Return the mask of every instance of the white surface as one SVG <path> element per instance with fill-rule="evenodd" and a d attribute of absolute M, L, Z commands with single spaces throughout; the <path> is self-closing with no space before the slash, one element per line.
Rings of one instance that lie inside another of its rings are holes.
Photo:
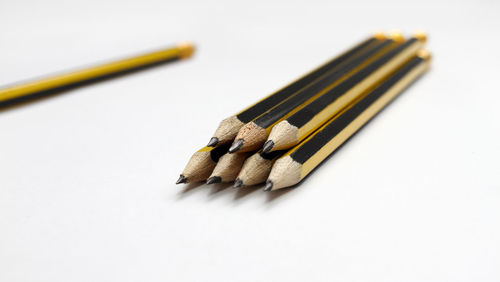
<path fill-rule="evenodd" d="M 500 6 L 498 1 L 358 2 L 283 2 L 143 1 L 3 1 L 0 5 L 0 85 L 153 48 L 187 39 L 197 42 L 199 49 L 194 59 L 157 68 L 77 90 L 33 104 L 0 113 L 0 281 L 65 281 L 370 281 L 498 281 L 500 277 L 500 145 L 500 122 L 498 85 Z M 191 154 L 207 142 L 218 121 L 281 86 L 378 29 L 386 30 L 394 28 L 410 32 L 420 27 L 430 32 L 429 47 L 434 55 L 433 70 L 401 96 L 298 188 L 276 193 L 265 193 L 255 189 L 231 190 L 223 186 L 188 188 L 173 184 Z M 182 139 L 175 139 L 173 132 L 179 132 Z"/>

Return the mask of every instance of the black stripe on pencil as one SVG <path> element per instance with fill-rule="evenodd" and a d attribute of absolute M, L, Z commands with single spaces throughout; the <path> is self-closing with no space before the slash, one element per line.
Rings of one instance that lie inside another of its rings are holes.
<path fill-rule="evenodd" d="M 383 41 L 372 37 L 362 42 L 338 57 L 335 58 L 326 63 L 302 78 L 294 82 L 280 90 L 271 96 L 261 101 L 236 115 L 237 118 L 244 123 L 248 123 L 268 110 L 272 108 L 286 99 L 321 76 L 345 61 L 351 58 L 365 48 L 370 45 L 379 41 Z"/>
<path fill-rule="evenodd" d="M 367 96 L 337 118 L 331 125 L 327 127 L 319 134 L 314 138 L 305 143 L 297 150 L 293 153 L 291 155 L 294 160 L 301 164 L 305 163 L 308 159 L 321 149 L 329 140 L 321 137 L 330 136 L 334 136 L 341 132 L 344 128 L 379 98 L 392 86 L 415 67 L 423 62 L 425 60 L 419 57 L 415 57 L 401 69 L 379 86 Z"/>

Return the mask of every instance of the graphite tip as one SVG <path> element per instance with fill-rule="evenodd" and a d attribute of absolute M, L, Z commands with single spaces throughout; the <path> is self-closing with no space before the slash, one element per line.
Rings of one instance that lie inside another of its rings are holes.
<path fill-rule="evenodd" d="M 265 185 L 264 190 L 265 191 L 267 192 L 272 190 L 273 186 L 273 182 L 271 180 L 267 180 Z"/>
<path fill-rule="evenodd" d="M 268 140 L 264 143 L 262 151 L 263 153 L 267 153 L 271 151 L 274 145 L 274 142 L 272 140 Z"/>
<path fill-rule="evenodd" d="M 218 144 L 219 140 L 217 137 L 212 137 L 209 142 L 208 141 L 207 147 L 214 147 Z"/>
<path fill-rule="evenodd" d="M 238 188 L 242 186 L 243 186 L 243 181 L 241 179 L 237 178 L 234 182 L 233 188 Z"/>
<path fill-rule="evenodd" d="M 228 151 L 229 153 L 233 153 L 237 151 L 242 147 L 244 142 L 243 139 L 239 139 L 235 141 L 234 141 L 232 145 L 231 146 Z"/>
<path fill-rule="evenodd" d="M 211 184 L 218 183 L 222 182 L 222 181 L 221 177 L 217 176 L 211 176 L 213 177 L 209 177 L 206 181 L 206 184 Z"/>
<path fill-rule="evenodd" d="M 185 176 L 181 174 L 177 181 L 176 180 L 176 184 L 187 183 L 187 177 L 185 177 Z"/>

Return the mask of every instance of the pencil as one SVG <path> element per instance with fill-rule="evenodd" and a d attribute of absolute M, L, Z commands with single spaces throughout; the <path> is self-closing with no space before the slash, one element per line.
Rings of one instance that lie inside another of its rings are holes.
<path fill-rule="evenodd" d="M 272 166 L 277 159 L 283 155 L 287 151 L 274 151 L 270 153 L 263 153 L 260 151 L 246 159 L 234 183 L 234 189 L 243 186 L 248 186 L 260 184 L 265 182 L 268 177 L 271 170 Z"/>
<path fill-rule="evenodd" d="M 22 101 L 28 98 L 43 94 L 47 94 L 51 92 L 64 89 L 100 79 L 107 78 L 112 76 L 165 62 L 174 61 L 190 57 L 194 51 L 194 46 L 189 43 L 182 43 L 171 48 L 163 49 L 148 53 L 119 60 L 61 74 L 11 86 L 0 90 L 0 106 L 8 105 L 17 102 Z"/>
<path fill-rule="evenodd" d="M 218 162 L 209 178 L 207 179 L 206 184 L 220 183 L 223 182 L 231 182 L 235 180 L 246 158 L 248 157 L 249 153 L 231 154 L 226 154 L 221 157 Z"/>
<path fill-rule="evenodd" d="M 251 121 L 296 93 L 296 92 L 333 68 L 350 58 L 354 57 L 362 50 L 385 39 L 383 33 L 378 33 L 373 36 L 359 43 L 339 56 L 332 59 L 291 83 L 257 102 L 236 114 L 222 120 L 209 142 L 207 146 L 215 146 L 232 142 L 238 132 L 243 125 Z"/>
<path fill-rule="evenodd" d="M 414 56 L 420 48 L 422 48 L 425 41 L 425 35 L 419 34 L 391 51 L 364 68 L 304 107 L 277 124 L 273 127 L 267 141 L 264 143 L 263 152 L 269 152 L 275 150 L 282 150 L 291 148 L 303 140 L 345 107 L 357 98 L 369 91 L 380 81 L 394 71 L 406 61 Z"/>
<path fill-rule="evenodd" d="M 297 184 L 341 145 L 386 106 L 393 99 L 428 69 L 430 62 L 430 56 L 428 52 L 421 50 L 416 56 L 380 84 L 372 91 L 356 103 L 353 104 L 341 114 L 331 120 L 306 139 L 301 143 L 289 151 L 282 157 L 275 162 L 265 186 L 264 190 L 269 191 L 291 186 Z"/>
<path fill-rule="evenodd" d="M 377 57 L 389 51 L 397 45 L 391 40 L 386 40 L 357 56 L 339 65 L 310 84 L 302 89 L 295 95 L 291 97 L 259 117 L 243 126 L 238 133 L 232 145 L 229 150 L 230 153 L 257 150 L 264 144 L 273 125 L 299 109 L 352 74 L 359 68 L 367 64 Z"/>
<path fill-rule="evenodd" d="M 210 175 L 215 167 L 220 158 L 226 153 L 229 146 L 227 144 L 226 146 L 214 147 L 204 147 L 193 154 L 188 163 L 184 169 L 176 183 L 176 184 L 197 182 L 206 180 Z"/>

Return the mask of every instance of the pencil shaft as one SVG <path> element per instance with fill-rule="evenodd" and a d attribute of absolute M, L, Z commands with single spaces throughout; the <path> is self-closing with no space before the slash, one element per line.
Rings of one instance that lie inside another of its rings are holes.
<path fill-rule="evenodd" d="M 281 119 L 295 111 L 299 110 L 301 106 L 305 106 L 307 102 L 312 100 L 331 87 L 340 82 L 342 78 L 346 78 L 351 73 L 365 63 L 369 61 L 382 52 L 383 53 L 393 46 L 391 39 L 378 44 L 369 49 L 364 49 L 363 53 L 349 59 L 323 75 L 301 90 L 295 95 L 255 120 L 255 123 L 262 128 L 268 128 Z"/>
<path fill-rule="evenodd" d="M 287 119 L 289 123 L 298 127 L 300 136 L 307 136 L 311 133 L 340 110 L 372 86 L 385 77 L 402 64 L 417 53 L 418 50 L 423 47 L 423 43 L 414 38 L 412 38 L 397 48 L 363 69 L 327 93 L 310 104 L 301 111 L 292 116 Z"/>
<path fill-rule="evenodd" d="M 241 122 L 246 123 L 251 121 L 270 109 L 279 104 L 284 100 L 292 95 L 326 73 L 333 68 L 351 58 L 355 56 L 361 51 L 369 46 L 384 41 L 375 37 L 371 37 L 359 43 L 339 56 L 334 58 L 303 76 L 286 86 L 275 92 L 236 114 L 236 116 Z"/>
<path fill-rule="evenodd" d="M 391 101 L 428 69 L 430 57 L 426 54 L 415 57 L 390 77 L 380 84 L 371 92 L 340 115 L 335 117 L 302 143 L 287 153 L 295 161 L 302 164 L 301 173 L 301 179 L 308 174 L 321 162 L 337 148 L 356 132 L 386 106 Z"/>
<path fill-rule="evenodd" d="M 414 56 L 423 45 L 423 41 L 416 38 L 411 39 L 377 59 L 334 87 L 327 91 L 316 99 L 282 121 L 274 126 L 270 134 L 265 151 L 276 150 L 281 150 L 293 147 L 312 133 L 347 106 L 355 101 L 373 89 L 379 82 L 383 80 Z"/>
<path fill-rule="evenodd" d="M 399 69 L 393 74 L 382 82 L 372 91 L 338 115 L 333 118 L 301 143 L 289 151 L 275 162 L 273 166 L 266 184 L 265 191 L 269 191 L 291 186 L 298 183 L 338 148 L 342 144 L 367 123 L 391 101 L 429 68 L 430 55 L 424 51 L 420 51 L 417 55 Z"/>
<path fill-rule="evenodd" d="M 110 76 L 116 74 L 164 62 L 173 61 L 189 57 L 193 51 L 193 46 L 188 44 L 181 44 L 172 48 L 164 49 L 149 53 L 131 57 L 90 67 L 78 70 L 66 72 L 61 74 L 11 86 L 0 90 L 0 105 L 6 104 L 10 101 L 15 100 L 56 89 L 60 89 Z"/>

